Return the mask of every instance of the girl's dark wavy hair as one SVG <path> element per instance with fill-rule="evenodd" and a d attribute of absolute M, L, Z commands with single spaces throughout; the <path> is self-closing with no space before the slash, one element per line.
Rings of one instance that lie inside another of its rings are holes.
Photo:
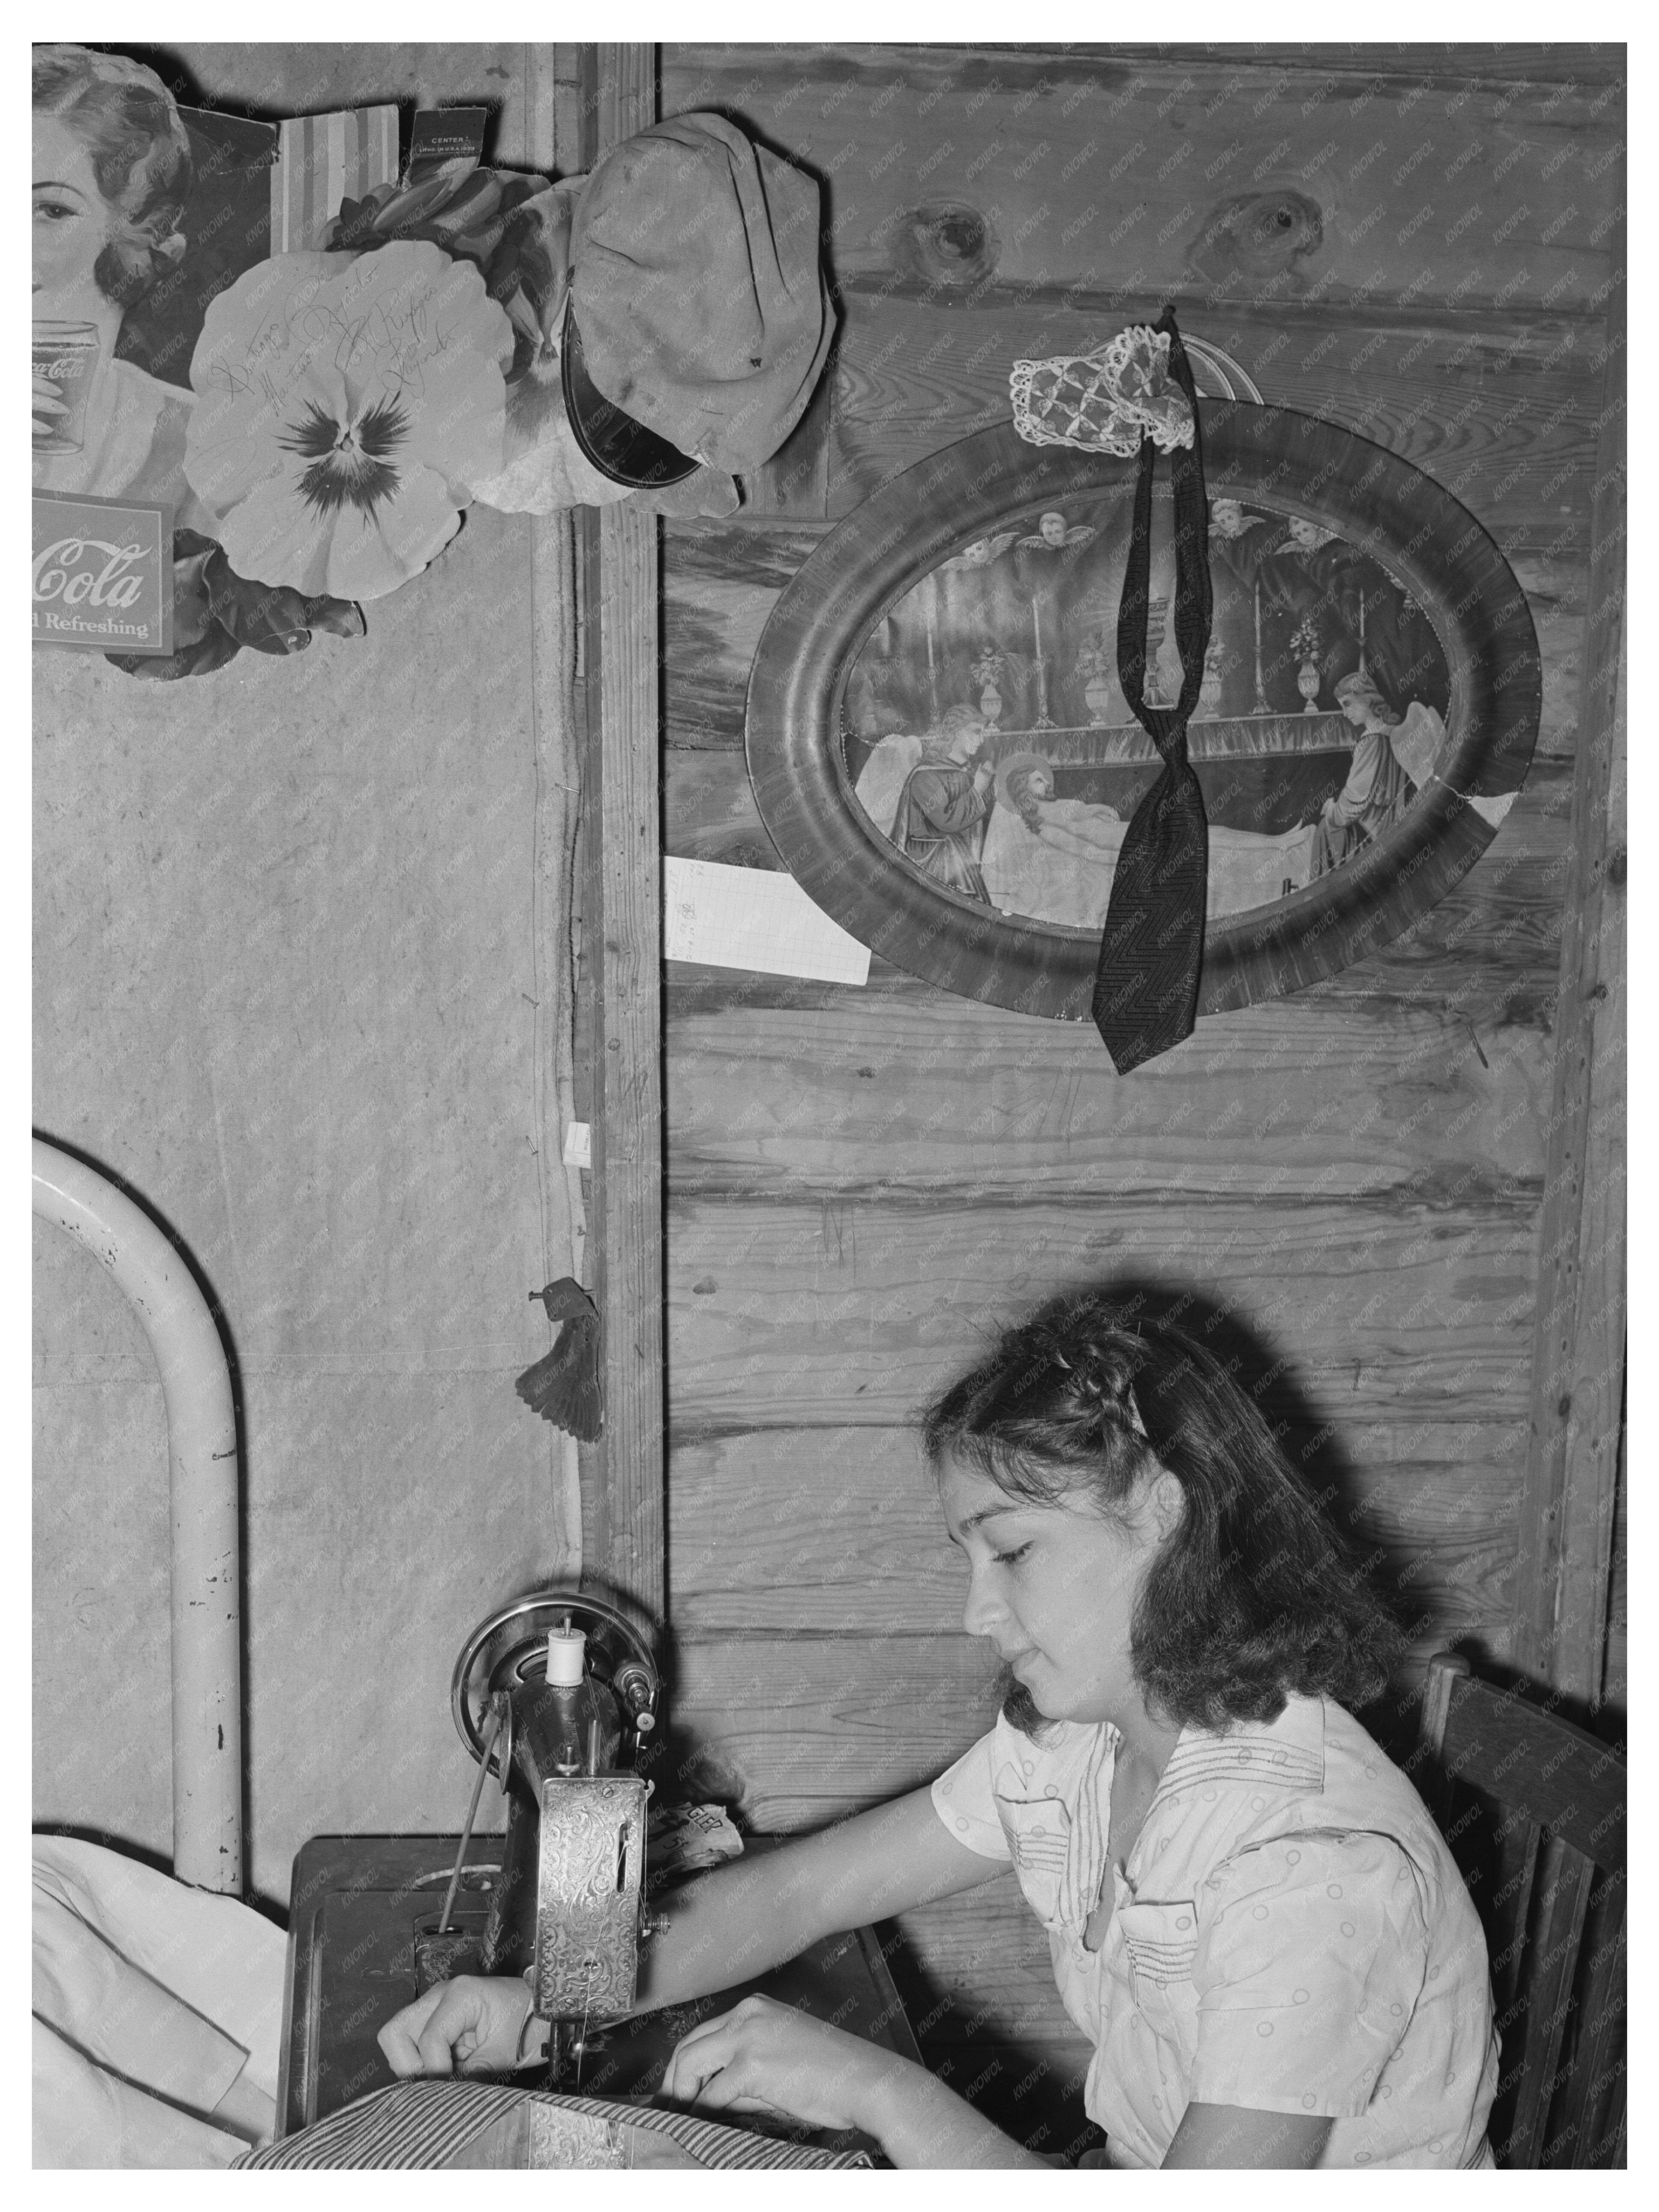
<path fill-rule="evenodd" d="M 67 45 L 46 45 L 33 49 L 32 107 L 60 118 L 88 149 L 100 191 L 111 212 L 112 235 L 94 261 L 94 281 L 105 299 L 125 308 L 143 295 L 183 250 L 176 231 L 191 189 L 193 169 L 188 137 L 170 94 L 151 69 L 128 58 Z"/>
<path fill-rule="evenodd" d="M 1184 1515 L 1147 1570 L 1132 1621 L 1130 1655 L 1146 1701 L 1170 1723 L 1219 1729 L 1234 1722 L 1276 1719 L 1290 1694 L 1326 1695 L 1351 1708 L 1378 1695 L 1404 1639 L 1289 1464 L 1255 1406 L 1217 1359 L 1169 1322 L 1092 1291 L 1060 1297 L 1002 1334 L 988 1357 L 922 1412 L 922 1440 L 932 1463 L 951 1458 L 978 1470 L 1009 1495 L 1048 1504 L 1085 1495 L 1106 1516 L 1121 1515 L 1138 1483 L 1164 1467 L 1181 1486 Z M 1044 1725 L 1027 1692 L 1016 1683 L 1004 1703 L 1006 1717 L 1030 1734 Z"/>

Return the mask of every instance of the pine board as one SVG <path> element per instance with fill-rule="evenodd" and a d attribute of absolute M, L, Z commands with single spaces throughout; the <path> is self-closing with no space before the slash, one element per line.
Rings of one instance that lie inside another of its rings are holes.
<path fill-rule="evenodd" d="M 961 1560 L 946 1540 L 932 1481 L 912 1428 L 844 1427 L 734 1432 L 677 1447 L 670 1468 L 670 1546 L 676 1628 L 696 1638 L 797 1630 L 875 1635 L 901 1626 L 912 1633 L 949 1634 L 959 1630 L 967 1582 Z M 1444 1624 L 1501 1626 L 1508 1611 L 1516 1547 L 1516 1471 L 1525 1448 L 1524 1424 L 1440 1421 L 1413 1430 L 1380 1422 L 1343 1433 L 1344 1453 L 1331 1455 L 1316 1484 L 1337 1525 L 1362 1552 L 1382 1547 L 1394 1582 Z"/>
<path fill-rule="evenodd" d="M 841 280 L 882 286 L 946 282 L 968 302 L 982 269 L 1003 284 L 1071 287 L 1152 301 L 1202 281 L 1224 299 L 1425 300 L 1473 309 L 1538 302 L 1572 310 L 1592 301 L 1610 263 L 1604 216 L 1614 188 L 1599 157 L 1623 128 L 1619 80 L 1485 82 L 1446 53 L 1432 74 L 1357 56 L 1360 67 L 1310 73 L 1263 57 L 1221 68 L 1194 48 L 1147 55 L 842 44 L 814 47 L 675 46 L 664 50 L 662 112 L 719 106 L 828 179 L 827 227 Z M 1291 194 L 1299 214 L 1289 253 L 1267 242 L 1232 264 L 1204 234 L 1230 201 Z M 906 250 L 910 210 L 949 204 L 975 210 L 994 244 L 964 260 L 915 260 Z"/>
<path fill-rule="evenodd" d="M 898 1425 L 964 1361 L 1012 1307 L 1073 1282 L 1145 1280 L 1194 1291 L 1194 1327 L 1212 1299 L 1222 1341 L 1240 1315 L 1264 1370 L 1279 1351 L 1319 1421 L 1510 1419 L 1524 1389 L 1536 1203 L 1528 1198 L 1475 1215 L 1346 1204 L 1334 1178 L 1322 1201 L 1216 1198 L 1192 1208 L 1088 1190 L 1030 1200 L 1017 1190 L 805 1203 L 749 1198 L 670 1200 L 668 1270 L 671 1401 L 677 1441 L 714 1429 Z"/>

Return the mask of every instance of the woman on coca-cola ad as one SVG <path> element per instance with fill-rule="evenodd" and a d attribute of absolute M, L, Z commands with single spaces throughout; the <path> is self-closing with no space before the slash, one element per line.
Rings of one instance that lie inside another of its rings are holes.
<path fill-rule="evenodd" d="M 185 242 L 179 225 L 193 175 L 188 138 L 171 94 L 152 70 L 124 56 L 67 45 L 36 46 L 33 61 L 33 482 L 38 489 L 167 501 L 180 523 L 203 518 L 183 475 L 185 430 L 192 396 L 114 355 L 125 314 L 181 258 Z"/>

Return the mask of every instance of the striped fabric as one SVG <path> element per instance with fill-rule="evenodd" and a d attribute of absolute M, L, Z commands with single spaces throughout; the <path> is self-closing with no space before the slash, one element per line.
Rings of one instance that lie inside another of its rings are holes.
<path fill-rule="evenodd" d="M 281 123 L 277 161 L 271 173 L 271 253 L 321 250 L 328 226 L 345 198 L 360 199 L 376 185 L 396 183 L 398 172 L 398 113 L 395 104 L 289 118 Z"/>
<path fill-rule="evenodd" d="M 550 2108 L 604 2123 L 608 2132 L 626 2125 L 663 2134 L 707 2167 L 729 2169 L 822 2170 L 871 2166 L 864 2151 L 837 2154 L 758 2136 L 696 2118 L 616 2101 L 561 2096 L 489 2083 L 448 2079 L 410 2081 L 368 2095 L 315 2124 L 235 2160 L 240 2168 L 430 2169 L 442 2168 L 495 2124 L 508 2118 L 526 2097 Z"/>
<path fill-rule="evenodd" d="M 1197 1908 L 1191 1899 L 1164 1901 L 1125 1901 L 1118 1909 L 1121 1931 L 1138 1989 L 1144 1992 L 1146 1984 L 1166 1989 L 1190 1983 L 1198 1948 Z"/>
<path fill-rule="evenodd" d="M 1267 1787 L 1299 1793 L 1321 1790 L 1324 1778 L 1323 1741 L 1286 1741 L 1291 1732 L 1279 1723 L 1267 1726 L 1238 1725 L 1224 1736 L 1207 1735 L 1192 1729 L 1184 1732 L 1160 1778 L 1157 1796 L 1159 1799 L 1203 1784 L 1256 1779 Z"/>

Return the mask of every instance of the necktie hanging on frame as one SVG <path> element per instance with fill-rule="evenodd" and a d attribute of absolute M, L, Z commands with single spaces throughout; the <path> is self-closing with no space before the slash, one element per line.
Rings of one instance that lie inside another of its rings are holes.
<path fill-rule="evenodd" d="M 1120 679 L 1131 709 L 1153 741 L 1163 763 L 1158 780 L 1137 807 L 1125 835 L 1115 872 L 1091 1002 L 1091 1015 L 1118 1072 L 1122 1074 L 1181 1042 L 1194 1030 L 1206 909 L 1207 825 L 1202 795 L 1188 757 L 1187 724 L 1199 696 L 1211 628 L 1212 600 L 1207 556 L 1207 516 L 1194 386 L 1172 309 L 1167 307 L 1154 329 L 1170 337 L 1169 367 L 1192 410 L 1192 441 L 1170 451 L 1176 579 L 1173 627 L 1182 674 L 1174 708 L 1149 706 L 1144 697 L 1150 593 L 1152 508 L 1156 447 L 1150 432 L 1140 438 L 1131 541 L 1119 614 L 1117 653 Z"/>

